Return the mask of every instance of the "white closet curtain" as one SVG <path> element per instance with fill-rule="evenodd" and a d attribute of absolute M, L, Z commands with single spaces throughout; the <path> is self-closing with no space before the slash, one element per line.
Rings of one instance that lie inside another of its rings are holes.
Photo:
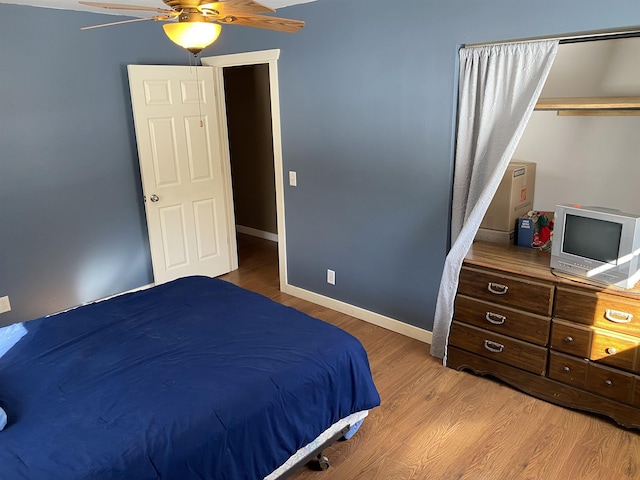
<path fill-rule="evenodd" d="M 453 315 L 454 301 L 462 262 L 471 245 L 484 215 L 497 189 L 537 101 L 557 52 L 558 40 L 464 48 L 460 50 L 460 73 L 458 107 L 458 124 L 453 191 L 451 231 L 452 246 L 446 258 L 436 306 L 431 354 L 445 361 L 446 344 Z"/>

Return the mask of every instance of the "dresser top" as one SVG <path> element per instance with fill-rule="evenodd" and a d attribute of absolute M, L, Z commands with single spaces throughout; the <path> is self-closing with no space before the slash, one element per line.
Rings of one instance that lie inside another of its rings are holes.
<path fill-rule="evenodd" d="M 630 290 L 624 290 L 589 284 L 583 279 L 576 278 L 563 274 L 556 275 L 551 272 L 550 265 L 550 253 L 530 248 L 480 241 L 476 241 L 472 245 L 465 258 L 465 264 L 495 269 L 508 273 L 528 276 L 536 279 L 583 288 L 593 291 L 598 291 L 640 299 L 640 283 Z"/>

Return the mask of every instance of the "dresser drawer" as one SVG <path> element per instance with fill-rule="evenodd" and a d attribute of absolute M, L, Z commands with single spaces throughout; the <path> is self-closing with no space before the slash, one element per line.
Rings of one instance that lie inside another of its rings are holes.
<path fill-rule="evenodd" d="M 551 315 L 554 290 L 554 284 L 530 280 L 525 277 L 517 277 L 506 275 L 490 270 L 485 270 L 464 266 L 462 267 L 459 279 L 458 293 L 475 298 L 547 316 Z"/>
<path fill-rule="evenodd" d="M 639 342 L 635 338 L 600 329 L 593 328 L 591 347 L 589 358 L 601 363 L 631 371 L 637 370 L 636 363 L 637 351 Z"/>
<path fill-rule="evenodd" d="M 640 344 L 640 340 L 629 336 L 605 330 L 572 323 L 557 319 L 552 321 L 551 348 L 556 351 L 595 361 L 600 363 L 630 371 L 640 372 L 640 359 L 637 352 Z"/>
<path fill-rule="evenodd" d="M 549 358 L 549 370 L 548 375 L 551 379 L 624 403 L 631 403 L 635 388 L 640 395 L 640 386 L 637 378 L 630 374 L 599 365 L 584 359 L 575 358 L 555 352 L 551 352 Z"/>
<path fill-rule="evenodd" d="M 556 292 L 556 296 L 554 316 L 588 325 L 591 325 L 640 337 L 640 302 L 604 293 L 598 293 L 569 287 L 559 286 Z"/>
<path fill-rule="evenodd" d="M 449 344 L 467 351 L 540 375 L 544 375 L 546 369 L 547 349 L 543 347 L 538 346 L 466 324 L 454 321 L 452 325 L 449 340 Z"/>
<path fill-rule="evenodd" d="M 588 358 L 591 347 L 591 331 L 587 326 L 573 324 L 569 322 L 553 319 L 552 325 L 552 329 L 550 346 L 553 350 L 577 356 L 583 358 Z"/>
<path fill-rule="evenodd" d="M 593 363 L 589 363 L 588 368 L 586 385 L 585 389 L 593 393 L 624 403 L 631 403 L 633 395 L 634 383 L 634 379 L 633 375 L 603 366 L 597 365 Z"/>
<path fill-rule="evenodd" d="M 551 351 L 549 357 L 549 369 L 548 374 L 549 378 L 559 381 L 565 384 L 571 385 L 579 388 L 584 389 L 586 385 L 588 361 L 584 359 L 580 359 Z"/>
<path fill-rule="evenodd" d="M 547 345 L 551 321 L 549 317 L 519 311 L 512 308 L 462 295 L 456 295 L 454 319 L 499 333 L 543 346 Z"/>
<path fill-rule="evenodd" d="M 632 404 L 636 407 L 640 408 L 640 378 L 636 376 L 635 378 L 634 376 L 634 388 Z"/>

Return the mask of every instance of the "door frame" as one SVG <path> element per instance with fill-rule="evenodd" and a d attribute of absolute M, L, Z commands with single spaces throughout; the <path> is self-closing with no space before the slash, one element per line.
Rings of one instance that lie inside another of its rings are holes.
<path fill-rule="evenodd" d="M 286 239 L 283 170 L 280 113 L 279 88 L 277 63 L 280 53 L 279 49 L 267 50 L 200 58 L 202 65 L 214 68 L 215 85 L 219 117 L 221 126 L 224 130 L 221 140 L 224 144 L 222 161 L 226 180 L 225 187 L 232 199 L 231 170 L 231 164 L 228 134 L 224 82 L 223 69 L 227 67 L 267 64 L 269 72 L 272 138 L 276 201 L 276 215 L 280 290 L 285 291 L 287 283 Z M 228 217 L 232 225 L 231 231 L 235 232 L 235 217 L 232 204 Z M 235 235 L 230 240 L 230 248 L 238 250 Z"/>

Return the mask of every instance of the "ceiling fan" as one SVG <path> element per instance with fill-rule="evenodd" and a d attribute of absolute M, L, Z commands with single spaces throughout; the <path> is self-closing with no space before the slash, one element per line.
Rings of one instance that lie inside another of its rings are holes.
<path fill-rule="evenodd" d="M 143 6 L 83 1 L 78 2 L 87 6 L 117 10 L 127 10 L 149 12 L 160 14 L 147 18 L 140 18 L 84 27 L 83 30 L 147 20 L 162 21 L 168 21 L 163 26 L 166 35 L 174 42 L 196 55 L 204 48 L 214 42 L 221 32 L 221 25 L 236 25 L 260 28 L 291 33 L 299 31 L 304 25 L 304 21 L 261 15 L 275 12 L 276 10 L 251 0 L 229 0 L 214 2 L 207 0 L 162 0 L 168 8 L 159 8 Z"/>

